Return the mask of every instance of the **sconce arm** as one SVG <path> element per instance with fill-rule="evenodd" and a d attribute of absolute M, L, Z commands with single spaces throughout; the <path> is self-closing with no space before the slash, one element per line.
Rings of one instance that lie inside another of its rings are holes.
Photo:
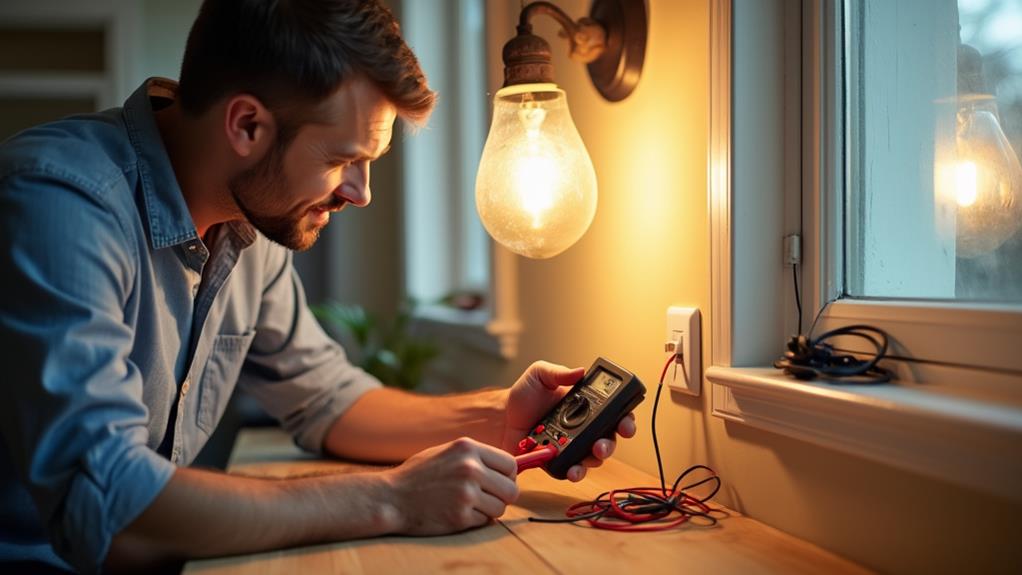
<path fill-rule="evenodd" d="M 551 47 L 546 40 L 532 33 L 532 19 L 539 14 L 549 16 L 561 25 L 561 36 L 570 40 L 570 58 L 586 64 L 594 86 L 606 100 L 613 102 L 622 100 L 632 92 L 638 82 L 643 66 L 647 33 L 647 14 L 644 0 L 593 0 L 589 16 L 574 21 L 562 10 L 548 1 L 534 1 L 522 8 L 516 35 L 503 46 L 504 86 L 538 83 L 554 83 Z"/>
<path fill-rule="evenodd" d="M 521 11 L 518 29 L 518 34 L 532 34 L 531 22 L 536 15 L 547 15 L 559 23 L 562 29 L 560 35 L 568 39 L 570 45 L 569 54 L 572 60 L 587 63 L 593 62 L 601 56 L 606 48 L 607 32 L 603 25 L 589 17 L 582 17 L 578 21 L 574 21 L 559 7 L 547 1 L 538 1 L 527 4 Z"/>

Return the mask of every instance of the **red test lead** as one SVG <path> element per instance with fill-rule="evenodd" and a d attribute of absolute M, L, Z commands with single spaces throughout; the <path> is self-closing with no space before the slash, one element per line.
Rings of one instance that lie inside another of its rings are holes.
<path fill-rule="evenodd" d="M 515 457 L 518 473 L 531 468 L 542 466 L 559 454 L 558 449 L 552 445 L 547 445 L 529 452 Z"/>

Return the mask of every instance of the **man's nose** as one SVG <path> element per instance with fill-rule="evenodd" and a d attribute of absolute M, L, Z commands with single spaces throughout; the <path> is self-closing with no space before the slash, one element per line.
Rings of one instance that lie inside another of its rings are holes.
<path fill-rule="evenodd" d="M 371 192 L 369 184 L 370 180 L 370 173 L 369 162 L 358 162 L 351 165 L 344 171 L 341 187 L 341 196 L 354 206 L 359 207 L 363 207 L 368 206 L 371 201 Z"/>

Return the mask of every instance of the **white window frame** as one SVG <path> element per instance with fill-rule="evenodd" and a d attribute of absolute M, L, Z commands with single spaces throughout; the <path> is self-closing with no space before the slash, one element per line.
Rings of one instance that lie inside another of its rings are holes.
<path fill-rule="evenodd" d="M 889 331 L 894 341 L 892 355 L 925 361 L 890 361 L 899 381 L 885 386 L 852 386 L 794 380 L 767 366 L 780 353 L 787 334 L 795 333 L 792 308 L 791 268 L 781 265 L 782 237 L 800 226 L 792 217 L 792 204 L 802 205 L 804 332 L 822 305 L 842 293 L 843 202 L 838 200 L 846 175 L 844 148 L 826 143 L 844 141 L 841 121 L 845 114 L 841 69 L 841 0 L 713 0 L 711 10 L 711 116 L 709 169 L 711 225 L 711 366 L 707 371 L 713 415 L 1016 500 L 1022 499 L 1022 459 L 1017 458 L 1022 432 L 1022 313 L 1004 305 L 842 299 L 828 306 L 815 332 L 853 323 L 868 323 Z"/>
<path fill-rule="evenodd" d="M 407 199 L 405 213 L 406 294 L 431 301 L 453 291 L 469 289 L 482 291 L 486 304 L 482 309 L 466 311 L 447 306 L 420 302 L 415 311 L 417 333 L 452 342 L 507 359 L 516 357 L 522 326 L 518 311 L 516 255 L 498 246 L 486 235 L 476 215 L 474 199 L 475 172 L 489 125 L 491 102 L 485 86 L 499 85 L 499 79 L 487 76 L 478 85 L 465 79 L 479 76 L 466 73 L 471 68 L 493 71 L 485 57 L 491 46 L 486 30 L 503 29 L 507 14 L 488 8 L 484 0 L 406 0 L 404 5 L 405 33 L 414 37 L 418 26 L 420 41 L 433 43 L 431 53 L 419 52 L 433 88 L 439 92 L 439 102 L 428 127 L 405 147 L 405 186 Z M 459 32 L 481 25 L 483 41 Z M 481 260 L 487 277 L 477 278 Z M 441 61 L 428 62 L 438 53 L 445 53 Z M 479 18 L 483 21 L 468 22 L 466 18 Z"/>
<path fill-rule="evenodd" d="M 57 26 L 78 27 L 102 27 L 105 32 L 104 54 L 106 65 L 105 73 L 55 72 L 21 73 L 0 73 L 0 94 L 30 97 L 92 97 L 97 104 L 98 110 L 120 105 L 141 82 L 139 50 L 140 13 L 136 0 L 98 0 L 87 2 L 76 0 L 18 0 L 0 3 L 0 20 L 9 25 L 51 27 Z"/>

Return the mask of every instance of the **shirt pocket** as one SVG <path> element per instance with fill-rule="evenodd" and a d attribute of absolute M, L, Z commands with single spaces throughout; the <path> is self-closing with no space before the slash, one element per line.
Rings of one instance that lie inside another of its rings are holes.
<path fill-rule="evenodd" d="M 239 335 L 220 334 L 214 339 L 213 346 L 203 372 L 200 386 L 201 390 L 197 418 L 197 426 L 208 434 L 212 434 L 223 413 L 240 374 L 249 347 L 256 333 L 254 329 Z"/>

